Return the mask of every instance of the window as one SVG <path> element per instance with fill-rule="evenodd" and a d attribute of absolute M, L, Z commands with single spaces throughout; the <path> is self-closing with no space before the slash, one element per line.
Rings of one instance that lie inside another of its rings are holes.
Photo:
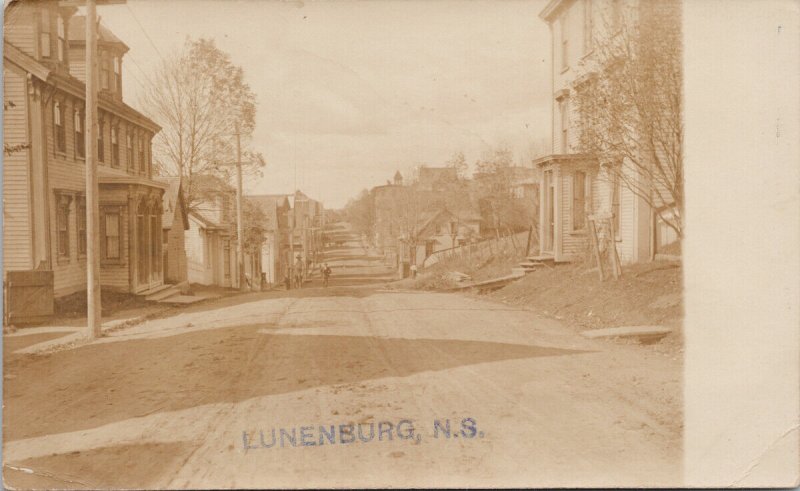
<path fill-rule="evenodd" d="M 51 36 L 50 15 L 50 11 L 45 8 L 41 11 L 40 24 L 40 53 L 42 57 L 47 58 L 51 57 Z"/>
<path fill-rule="evenodd" d="M 105 162 L 104 143 L 104 123 L 101 118 L 98 121 L 98 130 L 97 141 L 98 145 L 97 156 L 98 162 Z"/>
<path fill-rule="evenodd" d="M 77 219 L 78 245 L 78 249 L 79 255 L 86 255 L 87 249 L 87 232 L 86 228 L 87 221 L 85 197 L 79 197 L 78 200 L 76 221 Z"/>
<path fill-rule="evenodd" d="M 567 154 L 569 147 L 569 100 L 565 97 L 559 101 L 560 120 L 561 128 L 561 154 Z"/>
<path fill-rule="evenodd" d="M 65 29 L 63 17 L 59 15 L 57 18 L 57 50 L 58 60 L 62 62 L 65 61 L 66 44 L 65 33 Z"/>
<path fill-rule="evenodd" d="M 130 127 L 128 127 L 126 133 L 126 160 L 128 168 L 134 168 L 134 159 L 133 138 L 132 131 Z"/>
<path fill-rule="evenodd" d="M 573 199 L 572 222 L 572 226 L 573 230 L 582 230 L 585 228 L 586 220 L 586 174 L 582 171 L 576 171 L 573 177 Z"/>
<path fill-rule="evenodd" d="M 147 165 L 147 173 L 148 177 L 152 177 L 152 155 L 151 146 L 152 142 L 150 138 L 146 143 Z"/>
<path fill-rule="evenodd" d="M 139 168 L 140 172 L 144 174 L 145 168 L 145 157 L 144 140 L 144 136 L 140 134 L 138 138 L 138 148 Z"/>
<path fill-rule="evenodd" d="M 118 211 L 105 211 L 103 218 L 103 251 L 105 259 L 120 259 L 120 215 Z"/>
<path fill-rule="evenodd" d="M 113 57 L 114 89 L 114 90 L 121 94 L 121 66 L 119 57 Z"/>
<path fill-rule="evenodd" d="M 619 239 L 620 225 L 620 204 L 621 182 L 619 176 L 615 174 L 612 179 L 612 184 L 613 188 L 612 193 L 612 208 L 614 232 L 616 238 Z"/>
<path fill-rule="evenodd" d="M 57 245 L 57 251 L 59 258 L 68 258 L 70 253 L 69 246 L 69 220 L 71 201 L 71 196 L 66 194 L 57 194 L 56 199 L 56 223 L 57 235 L 56 239 Z"/>
<path fill-rule="evenodd" d="M 593 19 L 592 0 L 584 0 L 584 54 L 589 53 L 593 47 Z"/>
<path fill-rule="evenodd" d="M 118 127 L 112 125 L 111 130 L 112 159 L 111 164 L 114 168 L 119 166 L 119 152 L 118 131 Z"/>
<path fill-rule="evenodd" d="M 107 52 L 103 51 L 100 58 L 101 68 L 101 88 L 107 90 L 109 89 L 110 80 L 109 61 Z"/>
<path fill-rule="evenodd" d="M 568 11 L 562 15 L 561 22 L 561 64 L 562 70 L 566 70 L 569 65 L 569 46 L 568 33 L 567 33 L 569 25 Z"/>
<path fill-rule="evenodd" d="M 85 144 L 84 121 L 84 115 L 78 108 L 74 112 L 74 126 L 75 146 L 76 156 L 81 158 L 85 157 Z"/>
<path fill-rule="evenodd" d="M 59 152 L 66 152 L 66 143 L 64 115 L 64 110 L 61 102 L 55 100 L 54 105 L 54 111 L 53 115 L 54 119 L 55 138 L 56 150 Z"/>

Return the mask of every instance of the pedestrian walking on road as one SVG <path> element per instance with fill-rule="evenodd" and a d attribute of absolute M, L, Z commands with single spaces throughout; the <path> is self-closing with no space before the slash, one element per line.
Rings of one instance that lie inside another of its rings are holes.
<path fill-rule="evenodd" d="M 415 279 L 417 275 L 417 268 L 416 264 L 412 264 L 410 268 L 411 275 L 412 279 Z"/>
<path fill-rule="evenodd" d="M 329 278 L 332 272 L 331 268 L 329 267 L 327 263 L 325 263 L 324 268 L 322 272 L 323 278 L 323 287 L 327 287 L 329 283 Z"/>

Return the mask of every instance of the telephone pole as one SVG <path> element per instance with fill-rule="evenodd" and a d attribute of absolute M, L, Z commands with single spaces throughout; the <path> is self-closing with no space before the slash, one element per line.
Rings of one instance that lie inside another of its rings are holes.
<path fill-rule="evenodd" d="M 246 291 L 246 286 L 244 270 L 244 250 L 243 211 L 242 169 L 241 152 L 241 137 L 238 121 L 236 127 L 237 151 L 237 234 L 238 238 L 237 243 L 237 261 L 239 281 L 239 287 L 240 291 Z"/>
<path fill-rule="evenodd" d="M 90 340 L 101 336 L 101 295 L 100 278 L 99 215 L 97 165 L 97 84 L 96 52 L 97 48 L 96 29 L 96 0 L 86 0 L 85 33 L 86 44 L 85 55 L 85 62 L 88 72 L 86 78 L 86 109 L 88 121 L 86 125 L 85 142 L 86 219 L 87 247 L 87 320 Z"/>

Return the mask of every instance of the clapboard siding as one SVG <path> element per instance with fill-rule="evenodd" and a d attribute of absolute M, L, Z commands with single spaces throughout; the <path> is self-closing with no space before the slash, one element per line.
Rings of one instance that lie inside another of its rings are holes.
<path fill-rule="evenodd" d="M 617 243 L 620 258 L 623 263 L 631 262 L 635 260 L 635 254 L 634 249 L 635 247 L 634 236 L 636 232 L 635 213 L 635 195 L 627 186 L 622 185 L 620 191 L 620 202 L 619 206 L 620 218 L 620 226 L 619 235 Z"/>
<path fill-rule="evenodd" d="M 186 231 L 185 242 L 187 261 L 188 279 L 190 283 L 194 283 L 206 285 L 213 284 L 213 269 L 206 266 L 206 257 L 211 254 L 210 247 L 209 238 L 199 221 L 190 215 L 189 218 L 190 228 Z"/>
<path fill-rule="evenodd" d="M 562 169 L 561 174 L 561 183 L 562 189 L 560 206 L 562 229 L 562 251 L 564 255 L 576 259 L 586 252 L 586 243 L 587 237 L 585 232 L 573 232 L 572 220 L 573 210 L 573 173 Z"/>
<path fill-rule="evenodd" d="M 35 57 L 36 29 L 35 11 L 33 3 L 20 1 L 9 4 L 4 13 L 4 39 L 29 55 Z"/>
<path fill-rule="evenodd" d="M 74 77 L 85 83 L 86 78 L 85 49 L 81 48 L 69 48 L 69 72 Z"/>
<path fill-rule="evenodd" d="M 33 269 L 30 197 L 29 149 L 22 149 L 10 155 L 4 155 L 3 164 L 3 200 L 4 204 L 3 237 L 3 259 L 6 270 Z M 11 146 L 30 144 L 28 129 L 28 110 L 25 72 L 5 62 L 4 67 L 4 101 L 6 105 L 13 103 L 15 107 L 7 107 L 3 116 L 4 144 Z"/>

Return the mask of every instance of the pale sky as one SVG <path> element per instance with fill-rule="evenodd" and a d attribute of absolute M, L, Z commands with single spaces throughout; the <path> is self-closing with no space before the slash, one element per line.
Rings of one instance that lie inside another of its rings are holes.
<path fill-rule="evenodd" d="M 126 102 L 137 107 L 137 98 L 160 57 L 179 49 L 186 37 L 210 37 L 240 65 L 258 100 L 254 149 L 262 152 L 268 160 L 263 179 L 246 182 L 246 193 L 289 193 L 296 187 L 332 208 L 339 207 L 362 189 L 382 184 L 398 170 L 407 174 L 416 164 L 441 165 L 456 151 L 464 151 L 470 164 L 492 147 L 505 146 L 514 150 L 517 160 L 528 161 L 550 140 L 550 40 L 547 25 L 537 17 L 546 1 L 438 1 L 306 2 L 190 0 L 128 0 L 128 4 L 97 7 L 103 23 L 131 48 L 124 60 L 124 87 Z"/>

